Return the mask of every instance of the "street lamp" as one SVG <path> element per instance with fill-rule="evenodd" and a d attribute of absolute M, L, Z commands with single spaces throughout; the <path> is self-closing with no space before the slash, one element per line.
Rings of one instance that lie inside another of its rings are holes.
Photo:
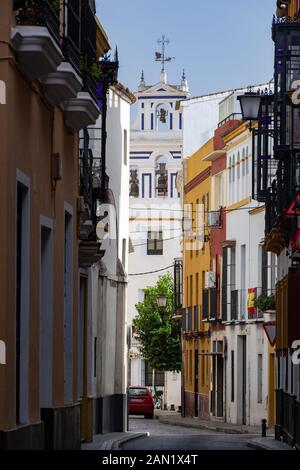
<path fill-rule="evenodd" d="M 165 295 L 161 294 L 160 293 L 157 297 L 157 304 L 159 308 L 165 308 L 167 304 L 167 297 Z"/>
<path fill-rule="evenodd" d="M 255 93 L 251 91 L 250 91 L 242 95 L 238 96 L 237 98 L 240 102 L 241 109 L 243 118 L 243 120 L 250 121 L 250 130 L 252 121 L 257 121 L 259 117 L 262 99 L 262 95 L 259 93 Z"/>

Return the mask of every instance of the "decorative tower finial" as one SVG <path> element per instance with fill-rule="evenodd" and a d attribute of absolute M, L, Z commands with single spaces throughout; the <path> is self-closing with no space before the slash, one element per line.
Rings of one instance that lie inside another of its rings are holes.
<path fill-rule="evenodd" d="M 185 69 L 183 69 L 182 77 L 181 81 L 180 90 L 186 92 L 190 91 L 189 90 L 188 83 L 186 77 Z"/>
<path fill-rule="evenodd" d="M 165 35 L 162 35 L 162 38 L 157 41 L 159 45 L 161 45 L 162 48 L 162 52 L 156 52 L 155 55 L 155 61 L 160 62 L 161 62 L 162 66 L 161 72 L 161 76 L 160 80 L 165 83 L 167 82 L 167 78 L 166 74 L 165 67 L 166 62 L 171 62 L 176 57 L 166 57 L 166 45 L 170 45 L 170 40 L 165 37 Z"/>
<path fill-rule="evenodd" d="M 145 90 L 146 86 L 144 75 L 144 70 L 142 70 L 140 81 L 140 83 L 138 89 L 140 91 L 141 91 Z"/>

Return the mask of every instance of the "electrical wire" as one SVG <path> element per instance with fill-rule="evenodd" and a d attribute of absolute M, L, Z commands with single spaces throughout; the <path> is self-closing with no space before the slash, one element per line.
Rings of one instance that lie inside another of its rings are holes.
<path fill-rule="evenodd" d="M 163 271 L 167 270 L 173 267 L 175 265 L 173 264 L 164 268 L 153 271 L 144 272 L 140 273 L 135 273 L 127 274 L 130 276 L 138 276 L 143 275 L 152 274 Z"/>
<path fill-rule="evenodd" d="M 161 241 L 163 242 L 172 240 L 177 239 L 182 237 L 181 233 L 180 235 L 174 237 L 158 240 Z M 142 246 L 144 246 L 148 245 L 148 243 L 147 241 L 146 243 L 144 243 L 133 245 L 134 249 L 136 247 Z"/>
<path fill-rule="evenodd" d="M 213 210 L 202 210 L 196 211 L 198 210 L 180 209 L 158 208 L 130 208 L 130 211 L 144 211 L 159 212 L 163 211 L 174 212 L 184 212 L 189 214 L 192 213 L 202 214 L 206 213 L 215 212 L 219 212 L 220 210 L 221 209 Z M 242 207 L 239 208 L 231 209 L 222 208 L 222 213 L 227 212 L 229 213 L 241 210 L 252 210 L 257 209 L 264 208 L 264 205 L 260 206 Z M 187 205 L 191 205 L 191 203 L 187 203 Z M 130 221 L 134 223 L 134 219 Z"/>

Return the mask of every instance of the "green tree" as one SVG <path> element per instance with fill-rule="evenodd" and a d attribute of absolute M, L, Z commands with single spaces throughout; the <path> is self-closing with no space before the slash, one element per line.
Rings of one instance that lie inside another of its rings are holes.
<path fill-rule="evenodd" d="M 165 371 L 174 371 L 179 372 L 181 369 L 181 321 L 172 319 L 173 314 L 174 284 L 170 272 L 165 275 L 160 276 L 155 286 L 146 288 L 144 301 L 136 304 L 138 314 L 133 323 L 136 329 L 135 335 L 141 346 L 141 352 L 145 360 L 147 360 L 153 369 Z M 158 307 L 157 302 L 158 295 L 164 295 L 167 299 L 167 303 L 165 308 Z"/>

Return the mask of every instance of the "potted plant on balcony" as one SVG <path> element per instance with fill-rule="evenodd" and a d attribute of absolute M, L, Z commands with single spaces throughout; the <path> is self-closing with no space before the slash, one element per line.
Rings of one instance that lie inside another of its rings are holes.
<path fill-rule="evenodd" d="M 60 0 L 51 0 L 51 7 L 54 12 L 58 15 L 60 10 Z"/>
<path fill-rule="evenodd" d="M 254 306 L 259 310 L 264 313 L 274 313 L 276 305 L 275 299 L 275 295 L 268 296 L 262 295 L 255 299 L 254 302 Z"/>
<path fill-rule="evenodd" d="M 42 2 L 39 0 L 25 0 L 22 2 L 15 2 L 15 10 L 17 10 L 17 14 L 16 19 L 18 24 L 25 25 L 44 25 L 48 18 L 54 15 L 57 17 L 59 16 L 60 8 L 60 0 L 48 0 L 48 2 Z"/>
<path fill-rule="evenodd" d="M 101 75 L 101 70 L 98 63 L 97 62 L 93 62 L 91 66 L 91 74 L 94 80 L 97 81 L 98 81 Z"/>

